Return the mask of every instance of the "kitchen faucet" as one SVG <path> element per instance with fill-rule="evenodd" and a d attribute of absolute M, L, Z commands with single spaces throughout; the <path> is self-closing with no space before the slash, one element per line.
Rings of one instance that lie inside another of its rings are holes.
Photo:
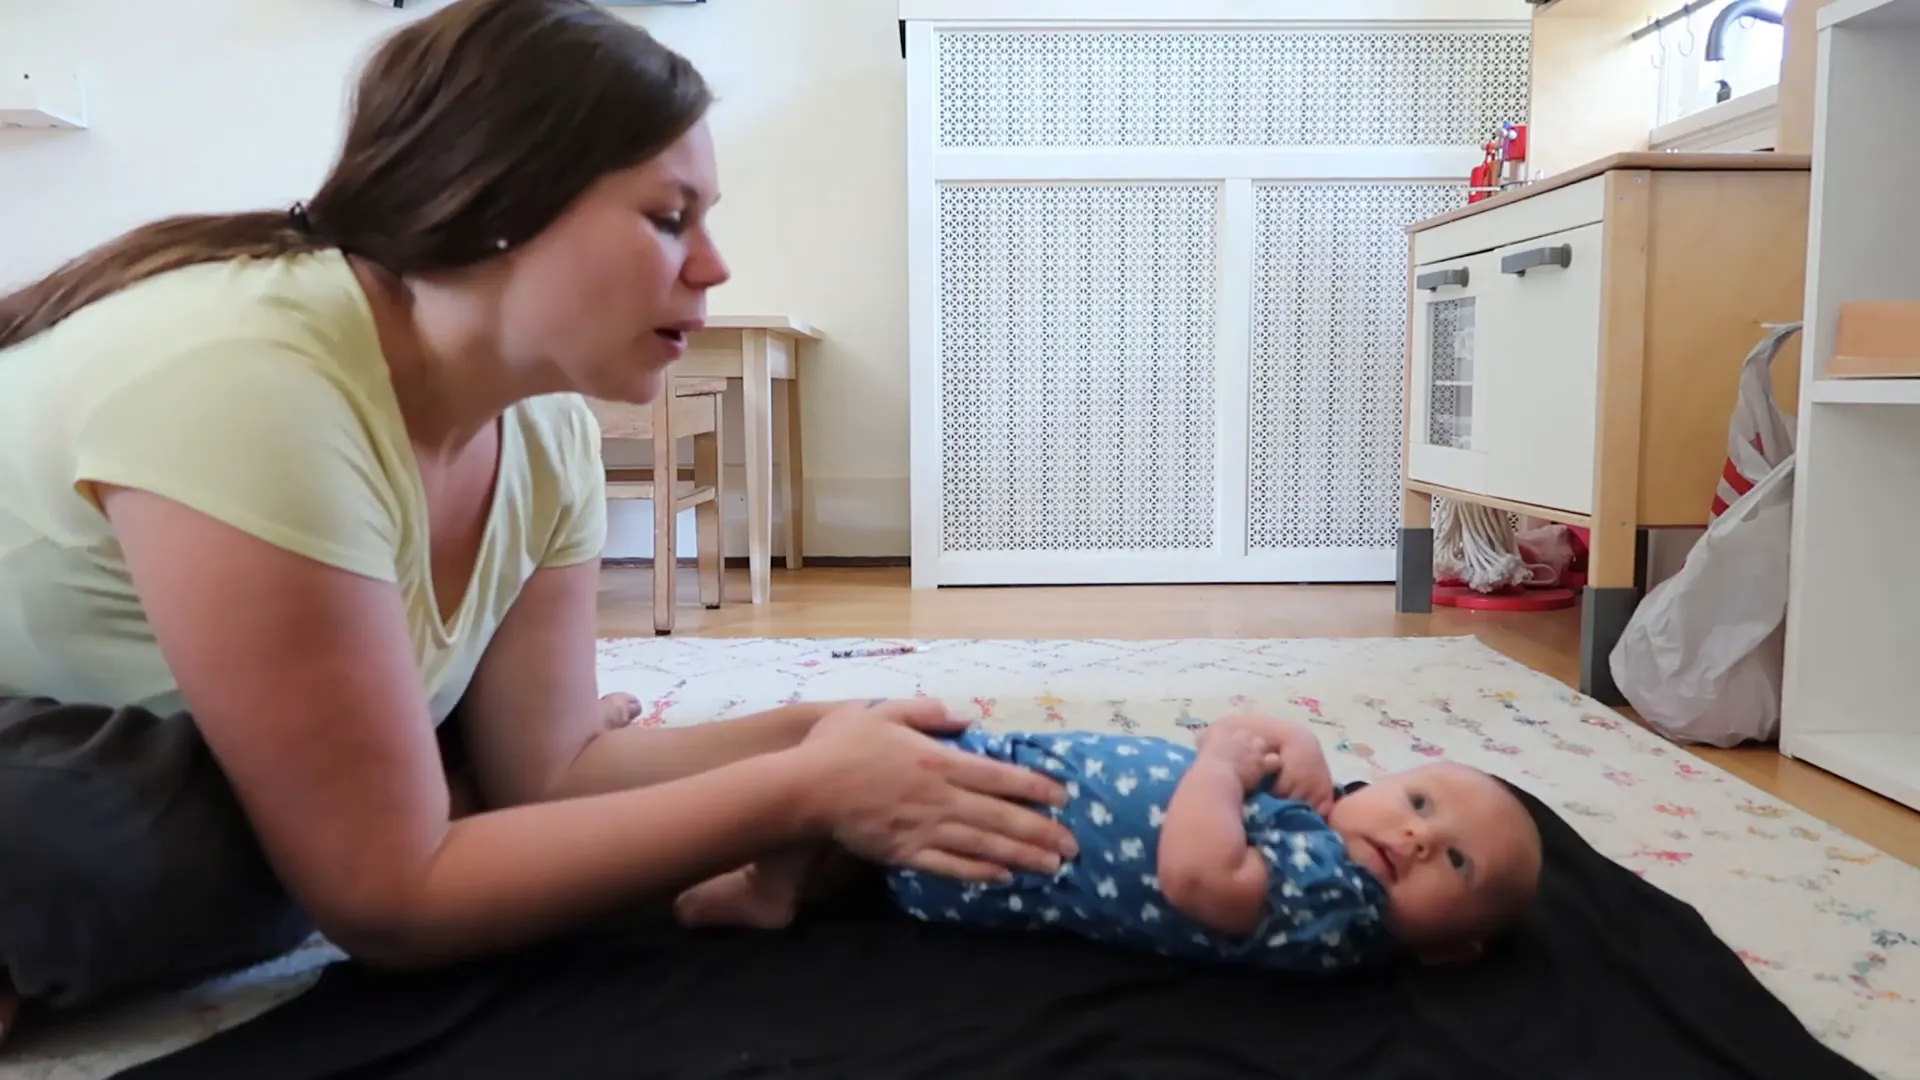
<path fill-rule="evenodd" d="M 1733 0 L 1715 18 L 1708 31 L 1703 56 L 1705 61 L 1723 61 L 1725 57 L 1725 34 L 1728 26 L 1741 17 L 1749 17 L 1778 26 L 1783 25 L 1783 17 L 1763 0 Z"/>

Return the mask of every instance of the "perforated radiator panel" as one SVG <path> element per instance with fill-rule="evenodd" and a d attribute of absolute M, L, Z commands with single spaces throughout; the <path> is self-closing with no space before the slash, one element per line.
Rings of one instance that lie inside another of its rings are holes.
<path fill-rule="evenodd" d="M 942 549 L 951 552 L 1157 552 L 1211 548 L 1216 541 L 1216 240 L 1219 187 L 1212 184 L 1071 183 L 1063 184 L 943 185 L 939 191 L 940 362 Z"/>
<path fill-rule="evenodd" d="M 946 148 L 1233 146 L 1479 146 L 1503 122 L 1527 118 L 1530 37 L 1526 30 L 948 30 L 937 35 L 937 145 Z"/>
<path fill-rule="evenodd" d="M 1373 183 L 1276 183 L 1255 185 L 1256 219 L 1250 385 L 1249 548 L 1256 551 L 1325 548 L 1390 548 L 1396 544 L 1400 493 L 1404 356 L 1406 343 L 1408 242 L 1405 225 L 1463 204 L 1466 188 L 1456 183 L 1381 182 Z"/>

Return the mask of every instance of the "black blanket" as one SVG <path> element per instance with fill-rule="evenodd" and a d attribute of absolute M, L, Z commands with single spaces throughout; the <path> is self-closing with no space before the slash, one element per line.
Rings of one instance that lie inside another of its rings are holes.
<path fill-rule="evenodd" d="M 823 1080 L 905 1077 L 1232 1077 L 1522 1080 L 1772 1078 L 1780 1080 L 1853 1080 L 1868 1075 L 1819 1045 L 1691 909 L 1599 855 L 1546 807 L 1526 797 L 1544 832 L 1547 856 L 1540 912 L 1516 938 L 1474 966 L 1305 982 L 1171 962 L 1051 937 L 996 936 L 920 926 L 891 912 L 878 892 L 862 893 L 781 935 L 738 932 L 683 933 L 658 920 L 639 920 L 500 961 L 427 975 L 395 977 L 338 965 L 301 999 L 204 1043 L 122 1074 L 122 1080 L 309 1080 L 386 1077 L 425 1080 L 808 1077 Z"/>

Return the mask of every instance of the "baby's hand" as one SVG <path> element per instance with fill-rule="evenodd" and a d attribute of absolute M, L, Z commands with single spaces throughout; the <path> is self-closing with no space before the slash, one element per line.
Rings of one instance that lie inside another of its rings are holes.
<path fill-rule="evenodd" d="M 1201 745 L 1200 752 L 1203 757 L 1210 757 L 1227 765 L 1238 779 L 1245 792 L 1255 791 L 1265 779 L 1281 767 L 1281 757 L 1266 741 L 1250 731 L 1242 729 L 1229 729 L 1216 732 Z"/>
<path fill-rule="evenodd" d="M 1239 714 L 1213 720 L 1200 730 L 1196 739 L 1197 749 L 1205 750 L 1209 742 L 1227 733 L 1242 733 L 1254 735 L 1273 745 L 1278 744 L 1287 722 L 1276 718 L 1255 715 Z"/>
<path fill-rule="evenodd" d="M 1252 739 L 1265 745 L 1270 763 L 1262 775 L 1279 774 L 1272 788 L 1275 795 L 1305 803 L 1323 816 L 1330 813 L 1334 800 L 1334 787 L 1326 758 L 1317 738 L 1311 730 L 1298 722 L 1259 715 L 1237 715 L 1223 718 L 1203 729 L 1198 740 L 1199 749 L 1205 754 L 1213 743 Z"/>
<path fill-rule="evenodd" d="M 1278 797 L 1302 801 L 1324 817 L 1331 812 L 1334 801 L 1334 787 L 1329 766 L 1322 749 L 1316 741 L 1294 740 L 1282 746 L 1278 754 L 1278 777 L 1272 790 Z"/>

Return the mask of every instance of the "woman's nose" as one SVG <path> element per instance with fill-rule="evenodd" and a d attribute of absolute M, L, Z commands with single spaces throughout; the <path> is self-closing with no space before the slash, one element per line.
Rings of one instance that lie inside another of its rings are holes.
<path fill-rule="evenodd" d="M 698 289 L 715 289 L 730 279 L 730 269 L 718 248 L 711 238 L 702 234 L 701 240 L 691 247 L 683 272 L 683 278 L 688 286 Z"/>

